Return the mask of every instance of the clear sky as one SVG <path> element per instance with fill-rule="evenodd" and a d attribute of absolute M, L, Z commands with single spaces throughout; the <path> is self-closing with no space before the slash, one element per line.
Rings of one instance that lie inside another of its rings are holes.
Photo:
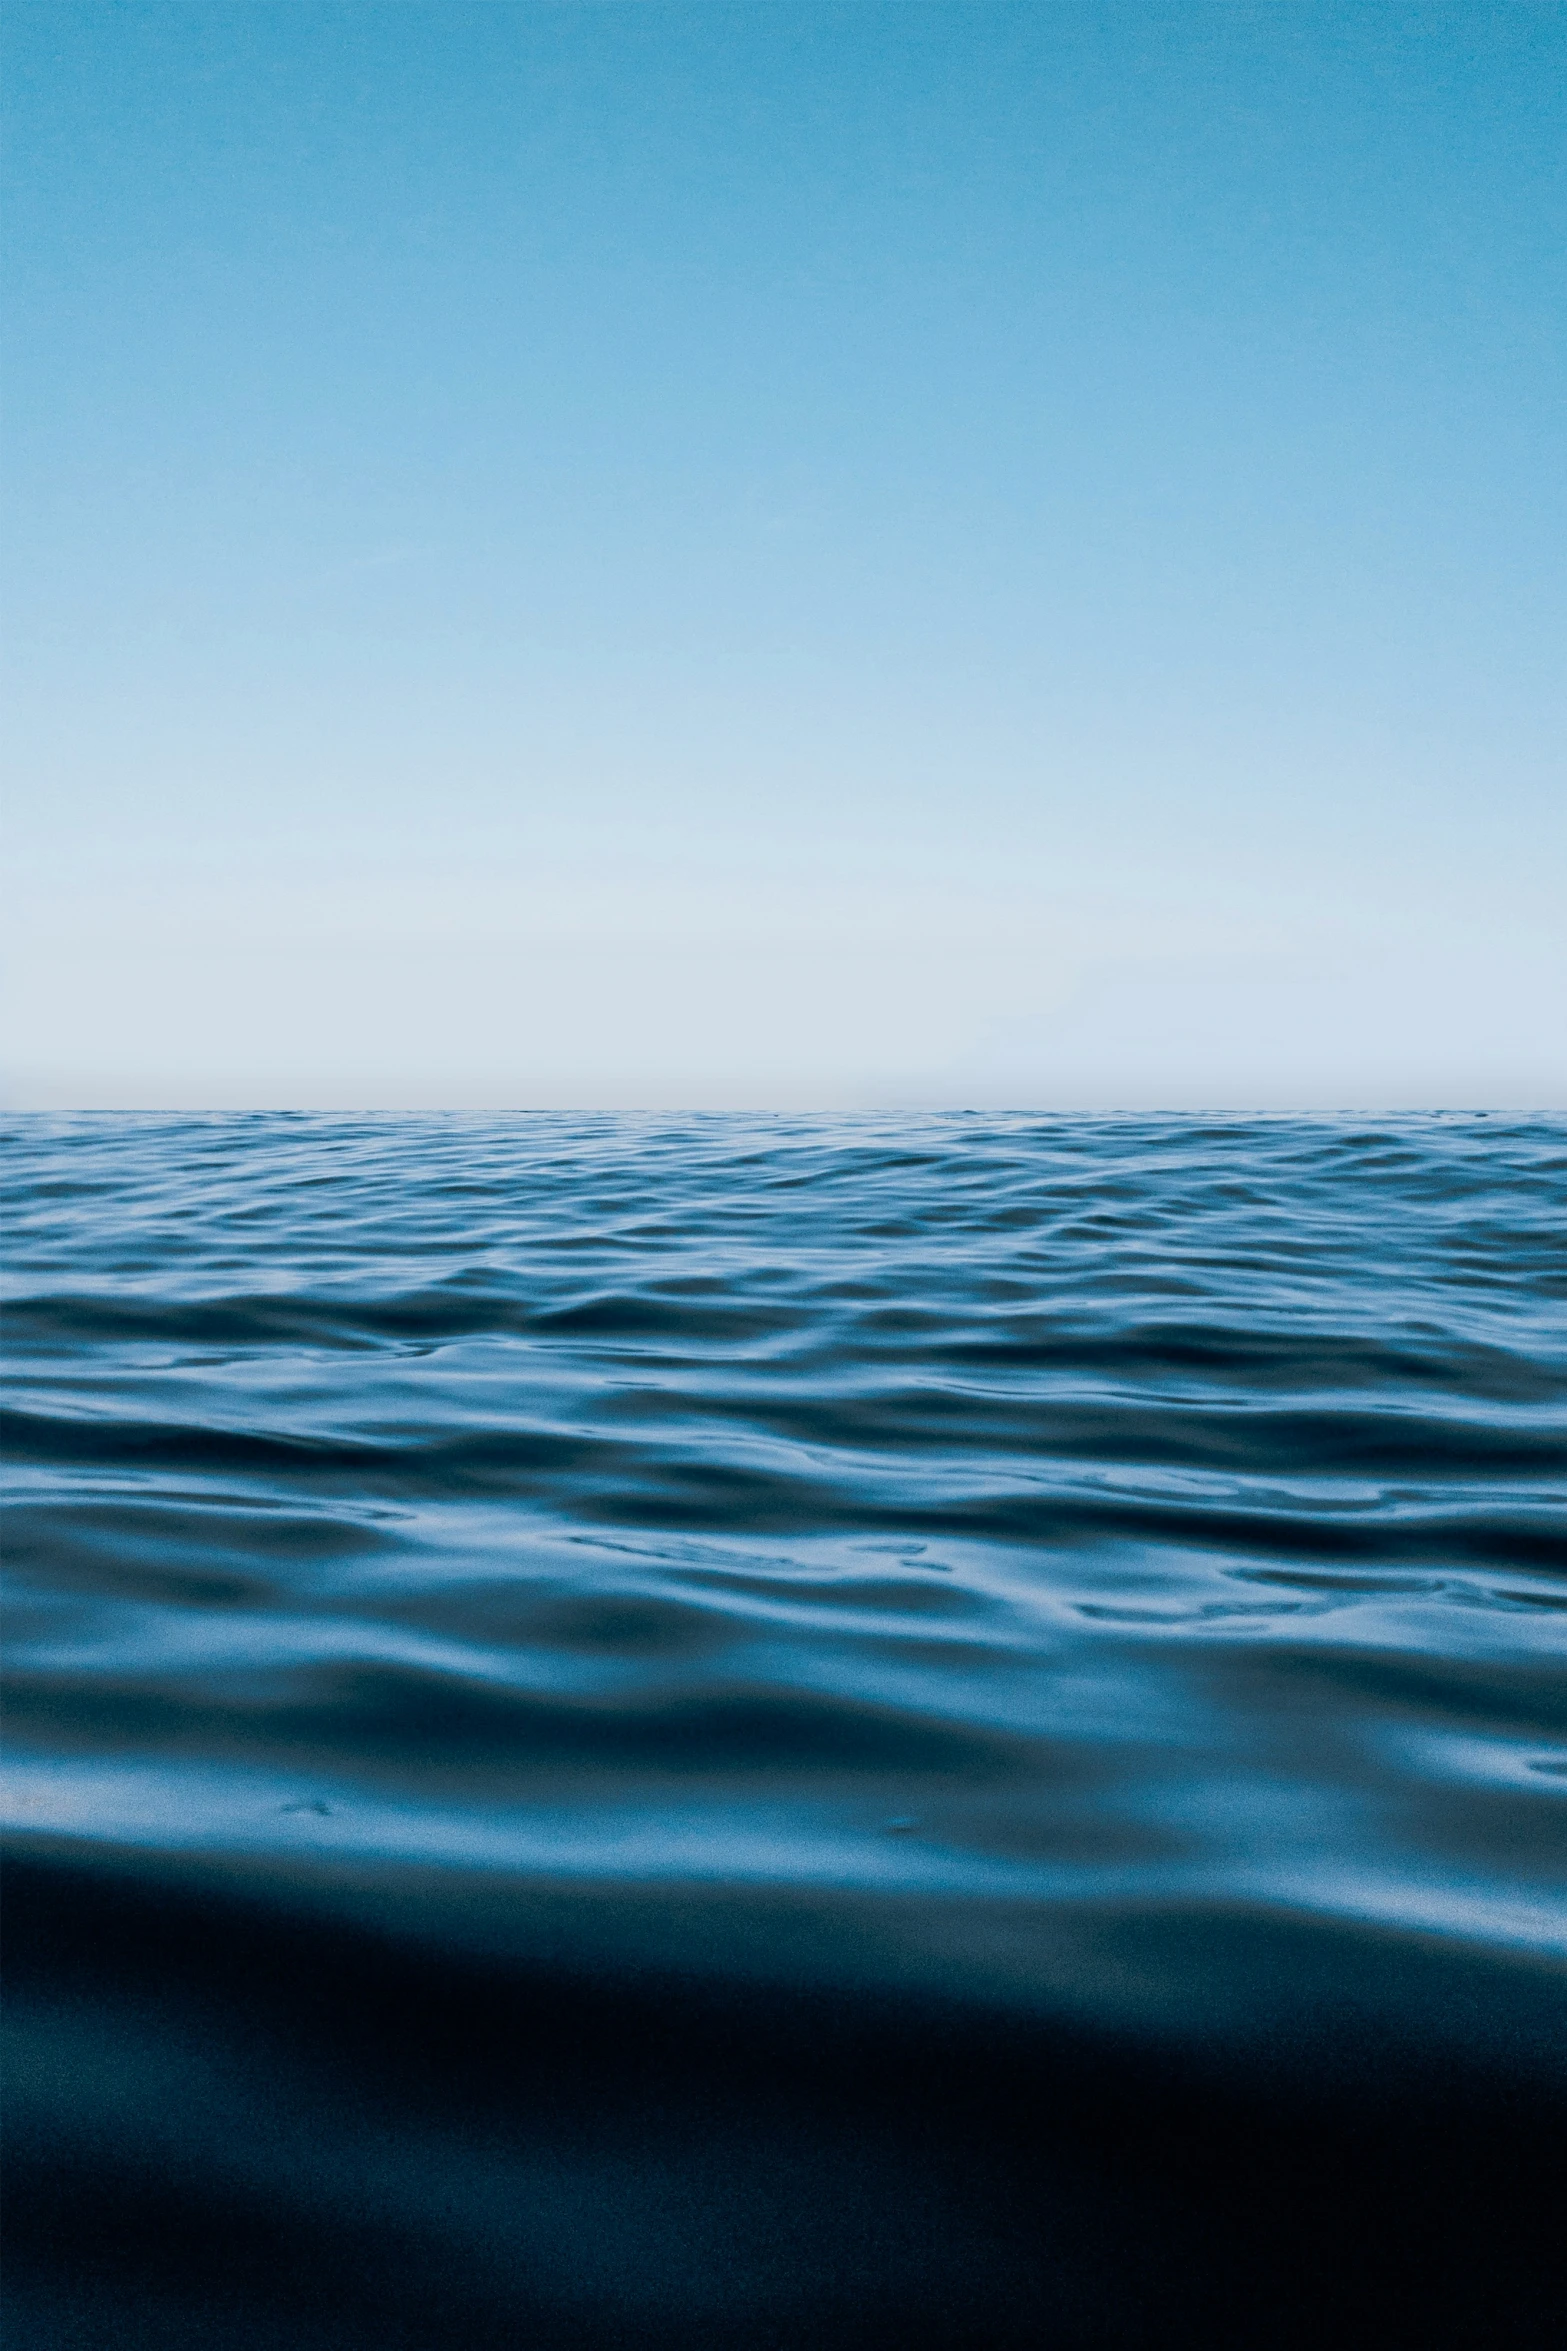
<path fill-rule="evenodd" d="M 1567 1102 L 1566 17 L 1560 5 L 1111 4 L 616 0 L 7 0 L 7 1096 L 30 1104 L 1340 1106 Z"/>

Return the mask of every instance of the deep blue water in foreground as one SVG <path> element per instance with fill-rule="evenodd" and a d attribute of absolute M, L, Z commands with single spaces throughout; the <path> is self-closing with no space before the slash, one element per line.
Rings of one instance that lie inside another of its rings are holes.
<path fill-rule="evenodd" d="M 1558 2342 L 1567 2282 L 1567 1126 L 1480 1116 L 1352 1120 L 250 1117 L 14 1120 L 7 1150 L 9 2340 L 31 2346 L 798 2346 Z"/>

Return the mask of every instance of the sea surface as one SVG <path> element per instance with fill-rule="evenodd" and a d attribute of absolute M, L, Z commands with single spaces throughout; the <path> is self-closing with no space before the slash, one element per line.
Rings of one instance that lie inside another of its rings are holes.
<path fill-rule="evenodd" d="M 6 1140 L 8 2344 L 56 2351 L 492 2351 L 1337 2344 L 1559 2345 L 1567 2326 L 1567 1123 L 1533 1118 L 266 1116 L 23 1117 Z"/>

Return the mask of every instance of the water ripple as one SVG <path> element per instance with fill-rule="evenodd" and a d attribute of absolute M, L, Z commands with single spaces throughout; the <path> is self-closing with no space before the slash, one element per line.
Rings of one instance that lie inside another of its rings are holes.
<path fill-rule="evenodd" d="M 145 1926 L 210 1998 L 207 1949 L 269 1948 L 303 1983 L 339 1965 L 298 1904 L 404 1923 L 441 1973 L 387 1999 L 400 2020 L 437 2011 L 476 1920 L 527 1968 L 561 1965 L 565 2011 L 595 1982 L 789 1980 L 857 1984 L 874 2003 L 926 1994 L 1128 2035 L 1272 2050 L 1271 2065 L 1332 2069 L 1352 2012 L 1378 2047 L 1542 2056 L 1535 1996 L 1494 1972 L 1473 1995 L 1429 1971 L 1567 1960 L 1567 1136 L 1550 1120 L 298 1118 L 24 1119 L 7 1145 L 7 1820 L 53 1891 L 31 1916 L 96 1918 L 102 1870 L 128 1920 L 181 1868 L 254 1901 L 246 1928 Z M 409 2073 L 397 2111 L 475 2229 L 482 2132 L 430 2114 Z M 109 1975 L 127 2126 L 164 2146 L 128 1975 Z M 105 2126 L 65 2023 L 41 2129 L 98 2149 Z M 550 2341 L 593 2342 L 579 2271 L 502 2308 Z M 613 2230 L 618 2342 L 651 2342 L 629 2218 Z M 204 2195 L 170 2139 L 165 2204 Z M 1061 2342 L 1155 2342 L 1126 2316 Z M 730 2057 L 691 2058 L 713 2113 Z M 348 2129 L 318 2081 L 291 2110 Z M 797 2052 L 756 2095 L 815 2079 Z M 690 2318 L 701 2265 L 670 2254 Z M 991 2241 L 970 2282 L 1012 2273 Z M 838 2337 L 871 2341 L 850 2293 Z M 388 2172 L 370 2204 L 413 2209 Z"/>

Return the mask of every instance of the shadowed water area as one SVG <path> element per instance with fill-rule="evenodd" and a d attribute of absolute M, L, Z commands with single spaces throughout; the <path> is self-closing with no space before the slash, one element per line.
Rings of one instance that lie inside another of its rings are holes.
<path fill-rule="evenodd" d="M 6 1154 L 8 2293 L 17 2345 L 316 2347 L 1146 2346 L 1296 2341 L 1555 2345 L 1567 2290 L 1567 1128 L 1501 1116 L 1356 1120 L 251 1116 L 13 1120 Z"/>

